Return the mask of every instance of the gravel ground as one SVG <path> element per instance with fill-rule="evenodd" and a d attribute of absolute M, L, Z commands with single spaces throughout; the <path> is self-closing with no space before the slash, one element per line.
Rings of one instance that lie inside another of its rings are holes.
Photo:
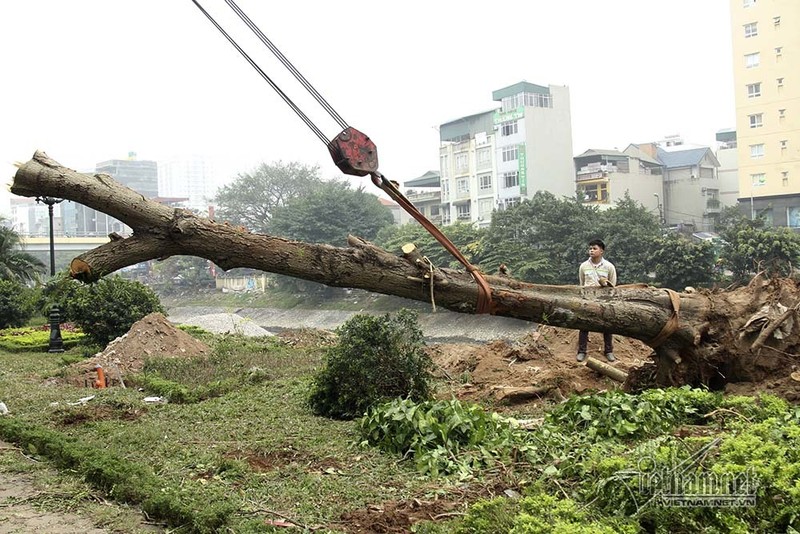
<path fill-rule="evenodd" d="M 175 324 L 196 324 L 210 331 L 217 332 L 194 321 L 207 317 L 221 317 L 220 324 L 229 325 L 238 318 L 252 326 L 268 332 L 280 332 L 286 329 L 307 328 L 327 330 L 334 330 L 357 313 L 349 311 L 296 309 L 249 308 L 175 307 L 168 310 L 168 319 Z M 537 328 L 533 323 L 509 318 L 483 315 L 460 314 L 439 309 L 436 313 L 419 313 L 420 326 L 426 339 L 431 342 L 468 342 L 472 341 L 487 342 L 496 339 L 514 340 L 527 334 Z M 249 334 L 243 331 L 246 335 L 266 335 L 262 333 Z"/>
<path fill-rule="evenodd" d="M 252 320 L 233 313 L 213 313 L 187 317 L 182 319 L 180 323 L 199 327 L 209 332 L 218 334 L 233 333 L 254 337 L 275 335 L 265 329 L 259 326 Z"/>

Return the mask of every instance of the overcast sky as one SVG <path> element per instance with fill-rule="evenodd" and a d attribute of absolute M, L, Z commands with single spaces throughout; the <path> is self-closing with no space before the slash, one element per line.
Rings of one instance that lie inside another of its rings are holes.
<path fill-rule="evenodd" d="M 377 144 L 382 173 L 401 182 L 438 168 L 438 125 L 459 117 L 495 108 L 491 92 L 523 80 L 542 85 L 567 85 L 570 89 L 574 154 L 590 148 L 624 148 L 628 143 L 658 140 L 669 134 L 681 134 L 687 142 L 713 145 L 716 130 L 735 126 L 729 0 L 496 0 L 492 2 L 437 0 L 390 2 L 351 0 L 346 2 L 237 0 L 238 4 L 350 125 L 368 134 Z M 323 144 L 216 30 L 190 0 L 3 0 L 0 5 L 0 167 L 10 183 L 15 161 L 26 162 L 38 148 L 68 167 L 90 171 L 97 162 L 137 152 L 139 159 L 159 159 L 176 155 L 203 154 L 217 161 L 224 181 L 263 162 L 296 161 L 320 166 L 322 177 L 339 176 Z M 200 0 L 330 139 L 340 131 L 337 125 L 314 104 L 222 0 Z M 8 213 L 7 193 L 3 191 L 0 214 Z"/>

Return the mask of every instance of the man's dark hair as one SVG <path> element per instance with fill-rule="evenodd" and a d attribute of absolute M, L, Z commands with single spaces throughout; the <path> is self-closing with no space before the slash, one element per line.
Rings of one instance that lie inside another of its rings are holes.
<path fill-rule="evenodd" d="M 606 249 L 605 245 L 603 241 L 599 239 L 594 239 L 590 241 L 589 241 L 588 245 L 591 246 L 595 245 L 604 250 Z"/>

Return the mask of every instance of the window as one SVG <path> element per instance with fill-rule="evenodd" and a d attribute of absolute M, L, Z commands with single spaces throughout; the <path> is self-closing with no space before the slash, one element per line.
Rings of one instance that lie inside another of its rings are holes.
<path fill-rule="evenodd" d="M 788 145 L 788 140 L 781 140 L 780 143 L 780 147 L 782 151 L 787 149 Z"/>
<path fill-rule="evenodd" d="M 747 89 L 748 98 L 755 98 L 761 96 L 761 82 L 746 85 Z"/>
<path fill-rule="evenodd" d="M 504 162 L 513 161 L 518 159 L 518 148 L 515 144 L 514 146 L 504 147 L 502 150 L 502 161 Z"/>
<path fill-rule="evenodd" d="M 755 187 L 762 186 L 766 184 L 765 173 L 755 173 L 757 174 L 752 174 L 750 175 L 751 179 L 751 184 Z"/>
<path fill-rule="evenodd" d="M 476 156 L 477 168 L 482 169 L 491 168 L 491 148 L 487 147 L 486 148 L 482 148 L 476 151 Z"/>
<path fill-rule="evenodd" d="M 524 93 L 524 105 L 534 107 L 539 107 L 552 108 L 552 99 L 550 94 L 530 93 Z"/>
<path fill-rule="evenodd" d="M 786 109 L 784 108 L 778 110 L 779 118 L 781 119 L 785 118 L 786 114 L 785 116 Z"/>
<path fill-rule="evenodd" d="M 757 22 L 752 22 L 754 23 L 749 23 L 744 25 L 744 32 L 745 38 L 748 38 L 753 37 L 758 35 L 757 26 Z"/>
<path fill-rule="evenodd" d="M 789 180 L 788 175 L 789 177 L 789 172 L 787 171 L 782 171 L 782 185 L 784 186 L 788 186 L 789 184 Z"/>
<path fill-rule="evenodd" d="M 456 186 L 457 194 L 461 195 L 462 194 L 469 193 L 469 178 L 458 178 L 456 181 Z"/>
<path fill-rule="evenodd" d="M 518 133 L 518 121 L 508 121 L 501 124 L 501 136 L 509 136 Z"/>
<path fill-rule="evenodd" d="M 751 68 L 758 67 L 760 63 L 760 52 L 748 54 L 745 55 L 745 62 L 746 68 Z"/>
<path fill-rule="evenodd" d="M 502 175 L 504 187 L 507 188 L 515 187 L 519 185 L 519 178 L 517 170 L 512 172 L 507 172 Z"/>
<path fill-rule="evenodd" d="M 509 209 L 520 204 L 520 197 L 513 197 L 511 198 L 505 199 L 504 202 L 505 209 Z"/>
<path fill-rule="evenodd" d="M 440 155 L 440 164 L 441 174 L 442 178 L 446 178 L 451 175 L 451 171 L 449 167 L 449 160 L 448 155 Z"/>
<path fill-rule="evenodd" d="M 591 202 L 608 203 L 608 182 L 602 182 L 598 183 L 582 184 L 578 184 L 578 198 L 583 200 L 585 202 Z"/>
<path fill-rule="evenodd" d="M 756 159 L 764 157 L 764 143 L 760 144 L 750 145 L 750 156 L 752 159 Z"/>
<path fill-rule="evenodd" d="M 483 174 L 478 176 L 479 189 L 482 191 L 489 190 L 493 189 L 492 188 L 492 174 Z"/>
<path fill-rule="evenodd" d="M 763 126 L 763 114 L 759 113 L 759 114 L 748 115 L 750 128 L 759 128 Z"/>
<path fill-rule="evenodd" d="M 457 220 L 469 220 L 471 217 L 470 210 L 470 206 L 469 202 L 464 204 L 460 204 L 456 205 Z"/>
<path fill-rule="evenodd" d="M 786 208 L 787 222 L 787 226 L 794 228 L 800 228 L 800 206 L 791 206 Z"/>
<path fill-rule="evenodd" d="M 450 181 L 448 180 L 442 180 L 441 185 L 441 195 L 442 201 L 446 201 L 449 199 L 450 191 Z"/>
<path fill-rule="evenodd" d="M 781 57 L 782 53 L 782 48 L 784 47 L 780 46 L 782 47 L 775 47 L 776 58 L 777 57 Z"/>
<path fill-rule="evenodd" d="M 784 78 L 780 77 L 782 78 L 777 78 L 777 87 L 783 87 L 784 83 Z"/>
<path fill-rule="evenodd" d="M 430 216 L 433 217 L 438 217 L 440 213 L 440 206 L 438 205 L 431 205 L 430 208 Z"/>
<path fill-rule="evenodd" d="M 468 153 L 459 153 L 455 155 L 455 165 L 457 173 L 461 172 L 468 171 L 469 167 Z"/>
<path fill-rule="evenodd" d="M 776 28 L 780 27 L 781 19 L 781 17 L 779 16 L 774 16 L 773 19 L 774 27 Z"/>
<path fill-rule="evenodd" d="M 756 0 L 743 0 L 743 7 L 748 8 L 753 6 L 756 2 Z"/>

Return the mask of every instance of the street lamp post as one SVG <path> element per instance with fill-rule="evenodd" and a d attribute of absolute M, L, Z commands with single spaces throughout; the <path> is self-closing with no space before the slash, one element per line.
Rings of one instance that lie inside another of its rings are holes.
<path fill-rule="evenodd" d="M 49 353 L 57 353 L 64 352 L 63 343 L 60 328 L 60 311 L 57 305 L 53 304 L 49 313 L 50 328 Z M 37 197 L 36 201 L 48 205 L 49 226 L 50 264 L 50 276 L 55 277 L 55 261 L 54 230 L 53 220 L 54 214 L 54 205 L 63 201 L 63 199 L 58 199 L 50 197 Z"/>
<path fill-rule="evenodd" d="M 665 222 L 663 216 L 663 214 L 662 205 L 660 201 L 660 197 L 658 193 L 653 193 L 656 198 L 657 202 L 657 206 L 659 213 L 659 224 L 663 226 Z"/>

